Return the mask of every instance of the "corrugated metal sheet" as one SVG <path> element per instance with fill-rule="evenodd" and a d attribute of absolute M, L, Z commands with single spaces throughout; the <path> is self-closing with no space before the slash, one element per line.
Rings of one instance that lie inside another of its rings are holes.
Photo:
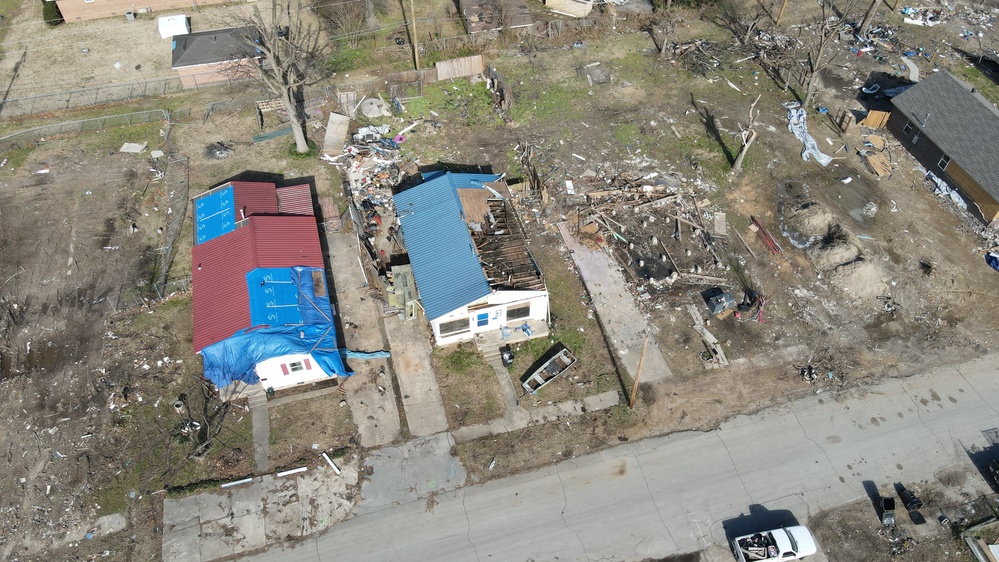
<path fill-rule="evenodd" d="M 303 215 L 314 216 L 314 210 L 312 200 L 311 189 L 308 184 L 283 187 L 277 190 L 278 211 L 282 214 Z"/>
<path fill-rule="evenodd" d="M 485 70 L 484 60 L 481 54 L 442 61 L 435 63 L 438 80 L 442 81 L 455 78 L 471 76 L 483 73 Z"/>
<path fill-rule="evenodd" d="M 254 214 L 278 213 L 278 203 L 275 184 L 263 182 L 231 182 L 222 185 L 194 198 L 196 244 L 201 244 L 235 230 L 238 222 Z"/>
<path fill-rule="evenodd" d="M 429 174 L 423 183 L 394 196 L 397 214 L 400 218 L 403 236 L 407 247 L 418 290 L 427 317 L 432 320 L 488 295 L 490 289 L 467 227 L 463 219 L 457 192 L 457 188 L 481 188 L 482 182 L 495 181 L 499 176 L 484 174 L 446 174 Z"/>
<path fill-rule="evenodd" d="M 297 266 L 324 267 L 323 255 L 318 236 L 318 229 L 315 218 L 310 216 L 255 216 L 250 222 L 254 232 L 254 251 L 257 267 L 288 267 Z"/>
<path fill-rule="evenodd" d="M 230 183 L 234 190 L 235 207 L 239 221 L 254 214 L 278 213 L 278 207 L 275 183 L 255 182 L 245 182 L 235 181 Z"/>
<path fill-rule="evenodd" d="M 258 268 L 282 268 L 301 266 L 325 268 L 315 217 L 297 216 L 253 216 L 240 228 L 227 234 L 197 245 L 192 250 L 192 268 L 194 331 L 193 344 L 196 352 L 207 346 L 227 338 L 237 331 L 252 327 L 246 274 Z"/>

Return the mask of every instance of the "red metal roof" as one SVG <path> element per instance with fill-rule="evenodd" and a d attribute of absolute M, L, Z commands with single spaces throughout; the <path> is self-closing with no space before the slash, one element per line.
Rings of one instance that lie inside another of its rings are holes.
<path fill-rule="evenodd" d="M 240 215 L 236 217 L 239 221 L 253 214 L 272 214 L 278 212 L 278 204 L 274 183 L 233 181 L 229 183 L 233 187 L 235 210 Z"/>
<path fill-rule="evenodd" d="M 307 184 L 284 187 L 277 189 L 278 211 L 283 214 L 302 215 L 314 216 L 314 211 L 310 186 Z"/>
<path fill-rule="evenodd" d="M 253 216 L 237 230 L 195 246 L 192 250 L 192 273 L 194 329 L 193 342 L 195 352 L 231 336 L 237 331 L 250 328 L 249 297 L 246 284 L 246 273 L 258 268 L 305 266 L 324 268 L 324 263 L 315 218 L 310 216 Z"/>

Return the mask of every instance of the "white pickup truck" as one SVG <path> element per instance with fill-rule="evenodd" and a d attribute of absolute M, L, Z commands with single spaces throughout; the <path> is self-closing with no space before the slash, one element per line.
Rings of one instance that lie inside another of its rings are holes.
<path fill-rule="evenodd" d="M 809 530 L 804 526 L 792 526 L 738 537 L 733 540 L 733 549 L 738 562 L 749 562 L 765 560 L 783 561 L 792 560 L 800 560 L 817 552 L 817 546 Z"/>

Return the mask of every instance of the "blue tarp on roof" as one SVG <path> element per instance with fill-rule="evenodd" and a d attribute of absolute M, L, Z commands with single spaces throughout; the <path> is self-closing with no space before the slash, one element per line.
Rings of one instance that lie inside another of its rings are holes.
<path fill-rule="evenodd" d="M 333 315 L 322 269 L 318 268 L 297 266 L 292 268 L 258 268 L 246 274 L 251 320 L 251 326 L 267 326 L 332 323 Z M 320 295 L 316 295 L 313 272 L 321 281 Z"/>
<path fill-rule="evenodd" d="M 235 207 L 233 187 L 230 185 L 224 188 L 195 199 L 194 221 L 196 236 L 196 244 L 200 244 L 216 238 L 234 230 L 236 221 L 234 211 Z"/>
<path fill-rule="evenodd" d="M 298 286 L 298 305 L 302 323 L 309 324 L 332 323 L 334 314 L 329 296 L 329 292 L 323 270 L 319 268 L 297 266 L 291 269 L 291 280 Z M 316 281 L 321 284 L 317 292 Z"/>
<path fill-rule="evenodd" d="M 331 324 L 315 324 L 300 326 L 283 326 L 238 332 L 229 338 L 206 347 L 201 352 L 204 365 L 204 376 L 220 389 L 236 381 L 242 381 L 252 385 L 260 381 L 254 369 L 256 364 L 272 358 L 293 354 L 310 354 L 324 372 L 332 376 L 345 377 L 354 374 L 347 371 L 337 347 L 335 326 Z"/>
<path fill-rule="evenodd" d="M 246 273 L 246 280 L 248 291 L 251 326 L 272 326 L 302 324 L 302 315 L 299 308 L 299 288 L 296 283 L 292 281 L 292 270 L 288 268 L 259 268 Z"/>
<path fill-rule="evenodd" d="M 395 195 L 394 199 L 419 294 L 427 317 L 432 320 L 488 295 L 490 288 L 463 216 L 456 190 L 460 188 L 483 188 L 482 183 L 496 181 L 500 176 L 488 174 L 460 174 L 436 172 L 424 175 L 425 182 Z"/>

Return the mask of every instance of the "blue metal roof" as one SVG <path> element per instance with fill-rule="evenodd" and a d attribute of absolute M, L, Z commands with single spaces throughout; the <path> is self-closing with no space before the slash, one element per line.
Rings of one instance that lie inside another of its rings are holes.
<path fill-rule="evenodd" d="M 196 244 L 201 244 L 235 230 L 236 217 L 235 219 L 234 188 L 227 184 L 224 188 L 195 198 L 194 223 L 196 238 Z"/>
<path fill-rule="evenodd" d="M 463 216 L 456 190 L 460 188 L 483 188 L 482 183 L 496 181 L 500 176 L 487 174 L 437 173 L 425 174 L 423 183 L 393 196 L 419 294 L 427 317 L 432 320 L 488 295 L 490 288 Z"/>

